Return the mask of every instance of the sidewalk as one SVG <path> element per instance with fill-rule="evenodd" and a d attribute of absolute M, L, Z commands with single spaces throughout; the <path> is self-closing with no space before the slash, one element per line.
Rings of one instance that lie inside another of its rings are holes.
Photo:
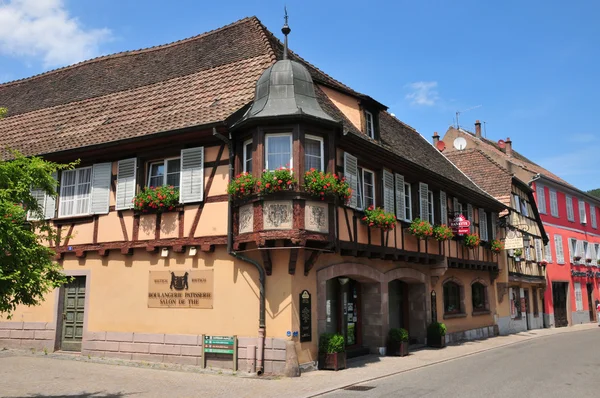
<path fill-rule="evenodd" d="M 205 396 L 216 397 L 315 397 L 334 390 L 427 366 L 534 339 L 565 333 L 599 329 L 596 323 L 565 328 L 537 330 L 449 346 L 440 350 L 426 348 L 413 352 L 407 357 L 392 357 L 366 356 L 349 361 L 350 368 L 339 372 L 325 371 L 306 372 L 300 378 L 242 377 L 214 373 L 204 374 L 199 367 L 174 367 L 157 364 L 97 359 L 58 353 L 49 354 L 12 350 L 0 352 L 0 390 L 3 396 L 25 396 L 29 395 L 52 396 L 64 396 L 117 397 L 133 394 L 143 397 L 165 397 L 196 396 L 200 393 Z"/>

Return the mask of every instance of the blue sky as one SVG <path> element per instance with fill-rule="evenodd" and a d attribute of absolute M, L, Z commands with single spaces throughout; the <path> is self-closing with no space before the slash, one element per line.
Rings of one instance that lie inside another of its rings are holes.
<path fill-rule="evenodd" d="M 429 139 L 435 130 L 442 134 L 454 120 L 456 111 L 462 111 L 460 125 L 471 130 L 476 119 L 484 120 L 488 138 L 495 140 L 511 138 L 515 149 L 583 190 L 600 187 L 600 169 L 597 165 L 600 145 L 597 119 L 600 61 L 598 40 L 600 36 L 600 3 L 593 1 L 480 1 L 337 1 L 287 0 L 291 28 L 290 47 L 306 59 L 337 79 L 389 106 L 391 112 Z M 22 78 L 99 55 L 154 46 L 196 35 L 254 14 L 272 31 L 280 36 L 284 1 L 154 1 L 114 0 L 92 1 L 60 0 L 0 0 L 0 82 Z"/>

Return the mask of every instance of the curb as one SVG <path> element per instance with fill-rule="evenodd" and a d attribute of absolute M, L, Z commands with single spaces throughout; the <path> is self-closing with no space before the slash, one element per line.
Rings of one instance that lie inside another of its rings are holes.
<path fill-rule="evenodd" d="M 383 375 L 370 378 L 318 392 L 306 396 L 303 398 L 311 398 L 323 396 L 323 395 L 350 387 L 389 377 L 439 364 L 448 362 L 464 358 L 479 354 L 485 352 L 494 350 L 508 346 L 524 343 L 534 339 L 549 337 L 562 334 L 595 330 L 591 327 L 579 328 L 576 329 L 572 326 L 563 331 L 551 333 L 544 335 L 526 336 L 523 340 L 511 342 L 497 346 L 488 348 L 484 348 L 467 354 L 440 360 L 408 369 L 398 371 Z"/>

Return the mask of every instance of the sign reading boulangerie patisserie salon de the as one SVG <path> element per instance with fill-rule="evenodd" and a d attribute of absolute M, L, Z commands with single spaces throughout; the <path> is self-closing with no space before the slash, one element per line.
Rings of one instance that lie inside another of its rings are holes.
<path fill-rule="evenodd" d="M 212 270 L 202 271 L 193 270 L 183 271 L 149 271 L 148 308 L 188 308 L 213 309 L 213 293 L 214 279 Z"/>

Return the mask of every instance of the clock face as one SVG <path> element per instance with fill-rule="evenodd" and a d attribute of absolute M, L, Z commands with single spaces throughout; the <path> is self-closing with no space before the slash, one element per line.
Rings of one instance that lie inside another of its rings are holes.
<path fill-rule="evenodd" d="M 466 139 L 462 137 L 459 137 L 455 139 L 453 144 L 455 148 L 455 149 L 460 150 L 466 149 L 467 143 Z"/>

